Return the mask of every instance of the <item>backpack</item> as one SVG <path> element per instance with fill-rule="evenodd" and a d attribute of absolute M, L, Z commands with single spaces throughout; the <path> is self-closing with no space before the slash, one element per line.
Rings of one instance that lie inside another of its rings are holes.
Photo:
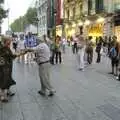
<path fill-rule="evenodd" d="M 109 57 L 112 58 L 116 58 L 117 56 L 117 52 L 115 48 L 111 48 Z"/>

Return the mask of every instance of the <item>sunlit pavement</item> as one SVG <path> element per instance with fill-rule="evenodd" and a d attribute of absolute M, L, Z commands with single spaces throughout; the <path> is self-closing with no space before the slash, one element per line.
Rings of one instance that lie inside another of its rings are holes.
<path fill-rule="evenodd" d="M 108 75 L 108 72 L 110 72 L 109 60 L 106 58 L 104 58 L 103 62 L 99 64 L 93 63 L 93 65 L 86 67 L 84 72 L 78 71 L 76 65 L 76 57 L 69 50 L 63 57 L 63 62 L 61 65 L 57 65 L 51 66 L 51 80 L 53 85 L 57 91 L 55 96 L 51 98 L 47 97 L 43 97 L 37 94 L 37 92 L 40 88 L 40 82 L 38 75 L 37 66 L 34 64 L 28 65 L 20 63 L 14 63 L 13 74 L 14 79 L 17 81 L 17 85 L 11 89 L 16 92 L 16 96 L 10 99 L 9 103 L 5 104 L 0 103 L 0 120 L 120 120 L 120 82 L 115 80 L 113 76 Z"/>

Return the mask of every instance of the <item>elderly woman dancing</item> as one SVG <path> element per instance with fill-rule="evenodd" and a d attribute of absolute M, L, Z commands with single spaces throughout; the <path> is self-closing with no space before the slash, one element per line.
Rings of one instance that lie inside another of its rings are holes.
<path fill-rule="evenodd" d="M 14 55 L 10 49 L 10 46 L 11 42 L 10 38 L 4 37 L 2 39 L 2 43 L 0 47 L 0 100 L 3 102 L 8 102 L 8 96 L 13 95 L 9 93 L 9 90 L 11 86 L 16 84 L 16 83 L 12 78 L 12 64 L 14 63 L 12 63 L 15 58 L 20 56 L 22 54 L 16 55 Z"/>

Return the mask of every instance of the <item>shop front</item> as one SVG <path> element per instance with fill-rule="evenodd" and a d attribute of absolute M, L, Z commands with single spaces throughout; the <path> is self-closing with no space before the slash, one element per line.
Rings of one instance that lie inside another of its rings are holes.
<path fill-rule="evenodd" d="M 76 26 L 68 25 L 66 25 L 65 28 L 65 34 L 67 38 L 75 35 L 76 33 Z"/>
<path fill-rule="evenodd" d="M 114 33 L 117 38 L 117 39 L 120 43 L 120 9 L 119 11 L 115 13 L 117 14 L 114 18 Z"/>
<path fill-rule="evenodd" d="M 94 43 L 96 40 L 96 38 L 104 36 L 104 27 L 106 18 L 100 16 L 98 17 L 96 16 L 90 19 L 86 19 L 84 23 L 84 32 L 86 33 L 86 37 L 87 37 L 91 36 Z"/>
<path fill-rule="evenodd" d="M 58 36 L 62 36 L 62 25 L 58 25 L 60 26 L 56 26 L 56 35 Z"/>
<path fill-rule="evenodd" d="M 96 37 L 104 36 L 103 35 L 103 26 L 104 28 L 103 24 L 96 24 L 98 23 L 87 26 L 88 28 L 88 36 L 92 36 L 93 38 L 93 42 L 95 42 Z"/>

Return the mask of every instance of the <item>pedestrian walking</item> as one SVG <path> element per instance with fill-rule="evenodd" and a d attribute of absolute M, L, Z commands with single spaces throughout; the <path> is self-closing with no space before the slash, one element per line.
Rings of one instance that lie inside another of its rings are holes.
<path fill-rule="evenodd" d="M 76 54 L 77 54 L 78 50 L 78 45 L 77 47 L 78 43 L 77 44 L 78 39 L 76 35 L 73 39 L 73 43 L 74 41 L 73 46 L 73 53 Z"/>
<path fill-rule="evenodd" d="M 87 43 L 86 49 L 87 57 L 87 61 L 90 65 L 92 63 L 93 59 L 93 48 L 92 37 L 90 37 Z"/>
<path fill-rule="evenodd" d="M 61 65 L 62 61 L 62 47 L 61 38 L 58 36 L 57 35 L 55 42 L 55 52 L 56 60 L 56 64 L 58 64 L 58 60 Z"/>
<path fill-rule="evenodd" d="M 96 62 L 99 63 L 101 62 L 101 51 L 102 43 L 103 42 L 99 41 L 96 47 L 97 58 Z"/>
<path fill-rule="evenodd" d="M 62 49 L 63 53 L 66 53 L 66 49 L 67 41 L 64 36 L 62 39 Z"/>
<path fill-rule="evenodd" d="M 17 51 L 17 47 L 18 43 L 16 42 L 18 42 L 17 39 L 18 38 L 13 38 L 13 48 L 16 53 Z"/>
<path fill-rule="evenodd" d="M 120 59 L 119 56 L 119 44 L 115 42 L 112 43 L 112 49 L 111 47 L 109 56 L 111 60 L 112 72 L 109 74 L 112 74 L 116 76 L 118 76 L 118 72 L 119 60 Z"/>
<path fill-rule="evenodd" d="M 20 39 L 18 42 L 18 46 L 17 49 L 18 53 L 24 53 L 25 47 L 25 41 Z M 23 55 L 19 57 L 18 58 L 18 62 L 22 62 L 20 61 L 24 62 L 24 55 Z"/>
<path fill-rule="evenodd" d="M 77 47 L 78 51 L 77 54 L 78 68 L 80 71 L 84 71 L 84 62 L 85 48 L 85 43 L 84 39 L 82 35 L 81 34 L 78 38 L 77 36 L 78 40 L 78 49 Z"/>
<path fill-rule="evenodd" d="M 41 85 L 41 90 L 37 92 L 41 95 L 44 96 L 46 95 L 46 90 L 49 90 L 49 95 L 47 96 L 53 96 L 55 92 L 50 82 L 50 50 L 49 48 L 43 39 L 38 38 L 40 43 L 39 45 L 32 49 L 28 49 L 28 51 L 32 52 L 30 51 L 36 52 L 36 56 L 35 61 L 37 62 L 39 69 L 39 74 Z"/>

